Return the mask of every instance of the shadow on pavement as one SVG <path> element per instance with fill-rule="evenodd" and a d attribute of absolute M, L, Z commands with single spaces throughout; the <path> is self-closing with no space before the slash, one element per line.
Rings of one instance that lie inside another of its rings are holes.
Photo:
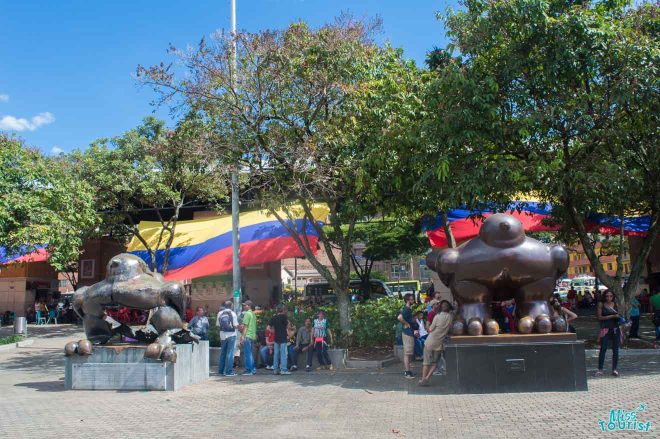
<path fill-rule="evenodd" d="M 0 361 L 0 370 L 18 370 L 31 373 L 46 372 L 51 373 L 54 371 L 64 374 L 64 360 L 63 349 L 41 348 L 28 347 L 26 348 L 17 348 L 13 350 L 11 355 Z"/>
<path fill-rule="evenodd" d="M 215 374 L 211 375 L 210 382 L 224 383 L 232 385 L 243 385 L 276 383 L 283 380 L 292 381 L 304 387 L 339 386 L 344 388 L 362 390 L 367 393 L 378 392 L 403 392 L 416 395 L 428 395 L 449 394 L 443 386 L 442 377 L 432 377 L 429 387 L 418 387 L 418 377 L 407 379 L 403 377 L 400 364 L 395 364 L 386 368 L 374 370 L 359 370 L 317 371 L 311 372 L 297 371 L 288 376 L 275 376 L 270 372 L 260 368 L 255 376 L 237 376 L 228 378 Z M 602 378 L 595 378 L 594 375 L 597 370 L 598 360 L 597 356 L 587 356 L 587 377 L 588 381 L 607 379 L 623 379 L 630 377 L 660 374 L 660 354 L 658 355 L 629 355 L 620 357 L 619 364 L 620 378 L 615 378 L 609 375 Z M 605 365 L 605 371 L 611 371 L 611 352 L 607 353 Z M 420 368 L 417 362 L 415 366 L 415 373 L 419 373 Z"/>
<path fill-rule="evenodd" d="M 63 379 L 56 381 L 44 381 L 20 383 L 14 385 L 17 387 L 23 387 L 35 390 L 41 392 L 65 392 Z"/>

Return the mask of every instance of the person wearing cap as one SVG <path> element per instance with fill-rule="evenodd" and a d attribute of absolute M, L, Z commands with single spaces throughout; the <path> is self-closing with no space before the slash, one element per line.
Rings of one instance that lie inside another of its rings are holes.
<path fill-rule="evenodd" d="M 242 304 L 244 312 L 242 322 L 243 322 L 242 337 L 241 343 L 243 347 L 245 372 L 242 375 L 254 375 L 256 371 L 255 363 L 253 353 L 253 344 L 256 339 L 256 330 L 257 326 L 256 321 L 256 317 L 252 310 L 253 304 L 251 300 L 247 300 Z"/>
<path fill-rule="evenodd" d="M 411 292 L 404 295 L 404 305 L 396 319 L 403 325 L 402 333 L 403 351 L 404 377 L 410 379 L 414 378 L 414 374 L 411 369 L 410 364 L 410 359 L 414 354 L 414 333 L 413 326 L 414 320 L 411 307 L 414 302 L 414 296 Z"/>
<path fill-rule="evenodd" d="M 196 310 L 196 314 L 190 321 L 188 325 L 189 328 L 192 333 L 200 337 L 201 340 L 208 340 L 209 321 L 207 316 L 205 316 L 204 308 L 200 306 Z"/>

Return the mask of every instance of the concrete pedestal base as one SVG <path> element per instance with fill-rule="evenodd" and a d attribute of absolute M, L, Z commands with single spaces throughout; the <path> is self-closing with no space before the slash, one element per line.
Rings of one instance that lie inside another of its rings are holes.
<path fill-rule="evenodd" d="M 177 357 L 177 363 L 165 363 L 161 361 L 144 358 L 146 346 L 137 345 L 95 346 L 91 356 L 75 356 L 65 357 L 65 389 L 70 390 L 159 390 L 174 391 L 188 385 L 204 381 L 209 378 L 209 348 L 208 341 L 203 341 L 198 344 L 181 344 L 175 346 Z"/>
<path fill-rule="evenodd" d="M 554 340 L 550 336 L 546 342 L 539 336 L 529 338 L 527 342 L 519 337 L 508 342 L 503 336 L 498 343 L 490 339 L 480 344 L 476 343 L 475 337 L 465 344 L 453 339 L 445 347 L 445 355 L 447 375 L 439 377 L 443 388 L 452 393 L 503 393 L 587 390 L 584 342 L 567 339 L 563 341 Z"/>

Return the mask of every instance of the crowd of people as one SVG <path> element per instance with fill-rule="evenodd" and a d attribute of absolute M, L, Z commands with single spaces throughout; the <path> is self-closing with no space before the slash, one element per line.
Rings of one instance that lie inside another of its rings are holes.
<path fill-rule="evenodd" d="M 404 305 L 397 318 L 400 328 L 398 337 L 403 347 L 403 358 L 404 378 L 415 378 L 411 368 L 412 358 L 422 359 L 422 369 L 419 385 L 427 386 L 432 375 L 442 373 L 439 365 L 444 362 L 443 357 L 444 342 L 451 329 L 453 318 L 452 306 L 448 301 L 437 298 L 427 301 L 426 315 L 421 311 L 414 313 L 412 309 L 416 302 L 414 294 L 405 294 Z M 589 298 L 584 302 L 586 296 L 596 300 L 596 314 L 599 324 L 599 331 L 596 342 L 600 345 L 597 376 L 603 375 L 605 357 L 608 349 L 612 349 L 612 375 L 618 377 L 619 348 L 623 342 L 628 328 L 629 338 L 639 338 L 639 322 L 641 313 L 649 312 L 655 327 L 655 337 L 654 348 L 660 348 L 660 290 L 651 296 L 644 290 L 631 299 L 630 321 L 626 320 L 623 314 L 619 311 L 615 294 L 608 289 L 595 296 L 590 293 L 582 295 L 583 304 L 587 306 L 590 302 Z M 492 313 L 504 333 L 515 332 L 517 322 L 515 315 L 515 300 L 492 303 Z M 576 333 L 572 323 L 579 316 L 572 310 L 574 302 L 567 300 L 563 302 L 557 293 L 549 300 L 551 319 L 561 317 L 567 322 L 567 332 Z"/>
<path fill-rule="evenodd" d="M 50 324 L 73 323 L 77 321 L 71 302 L 68 298 L 64 298 L 60 297 L 59 299 L 51 298 L 49 300 L 37 299 L 34 304 L 27 309 L 26 315 L 28 323 L 43 324 Z"/>
<path fill-rule="evenodd" d="M 415 297 L 412 293 L 408 293 L 403 296 L 404 304 L 397 318 L 402 327 L 401 334 L 403 349 L 403 356 L 404 378 L 412 379 L 416 377 L 411 368 L 411 360 L 416 356 L 422 356 L 422 369 L 421 376 L 418 382 L 419 386 L 428 386 L 433 374 L 443 374 L 442 369 L 439 365 L 443 359 L 444 344 L 452 325 L 453 320 L 452 305 L 446 300 L 431 299 L 428 303 L 426 319 L 423 312 L 413 313 L 412 308 L 415 303 Z"/>
<path fill-rule="evenodd" d="M 234 369 L 240 362 L 239 358 L 243 356 L 243 375 L 255 375 L 258 362 L 274 375 L 288 375 L 298 369 L 298 359 L 301 354 L 305 360 L 305 371 L 312 371 L 314 353 L 321 369 L 333 369 L 328 350 L 335 340 L 324 311 L 320 310 L 313 319 L 308 317 L 298 329 L 289 317 L 287 308 L 283 305 L 277 305 L 274 314 L 263 331 L 258 331 L 254 304 L 248 299 L 242 304 L 242 312 L 237 315 L 232 308 L 233 302 L 227 301 L 221 307 L 216 317 L 215 324 L 219 331 L 220 339 L 219 374 L 228 377 L 236 376 Z M 210 327 L 210 323 L 203 307 L 198 307 L 195 315 L 188 323 L 188 329 L 202 339 L 207 340 Z"/>

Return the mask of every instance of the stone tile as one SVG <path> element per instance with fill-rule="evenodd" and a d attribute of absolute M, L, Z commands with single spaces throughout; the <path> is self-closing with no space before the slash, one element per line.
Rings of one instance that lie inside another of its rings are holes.
<path fill-rule="evenodd" d="M 51 332 L 41 330 L 32 346 L 0 353 L 0 432 L 11 438 L 58 437 L 182 437 L 201 437 L 372 438 L 452 437 L 469 438 L 591 438 L 600 436 L 597 420 L 607 418 L 611 408 L 633 409 L 643 402 L 648 407 L 638 418 L 652 423 L 652 433 L 645 437 L 658 437 L 660 420 L 660 355 L 627 355 L 621 359 L 622 377 L 590 378 L 587 392 L 468 395 L 442 395 L 440 387 L 419 388 L 414 380 L 404 380 L 397 365 L 376 371 L 298 372 L 289 377 L 275 377 L 262 371 L 255 377 L 222 378 L 214 374 L 208 381 L 173 392 L 64 391 L 62 348 L 66 341 L 82 338 L 82 333 L 77 328 L 60 325 Z M 596 368 L 596 358 L 590 355 L 586 362 L 591 377 Z M 640 433 L 629 433 L 622 436 L 635 436 Z"/>

